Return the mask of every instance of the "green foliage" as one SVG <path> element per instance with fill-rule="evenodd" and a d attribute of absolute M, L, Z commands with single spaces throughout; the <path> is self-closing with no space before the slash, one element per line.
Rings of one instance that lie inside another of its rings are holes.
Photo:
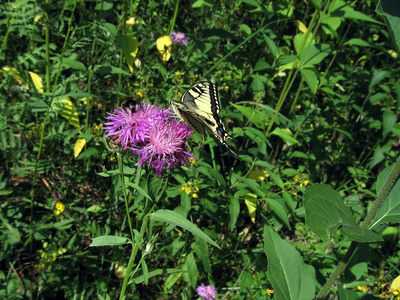
<path fill-rule="evenodd" d="M 370 1 L 309 1 L 294 3 L 287 1 L 132 1 L 57 1 L 37 2 L 27 0 L 3 3 L 1 7 L 4 16 L 0 21 L 0 155 L 1 239 L 0 299 L 70 299 L 81 298 L 118 299 L 194 299 L 200 283 L 215 285 L 219 299 L 302 299 L 323 298 L 327 294 L 345 299 L 394 296 L 398 262 L 400 184 L 395 182 L 399 172 L 398 158 L 400 81 L 399 54 L 399 7 L 396 1 L 380 0 L 377 6 Z M 161 179 L 148 167 L 137 168 L 138 158 L 129 151 L 121 152 L 104 135 L 105 117 L 129 97 L 168 107 L 171 99 L 177 100 L 188 87 L 202 80 L 212 81 L 218 86 L 221 103 L 221 119 L 235 140 L 229 143 L 239 156 L 238 161 L 213 137 L 194 134 L 187 139 L 195 160 L 191 164 L 164 172 Z M 170 32 L 186 32 L 187 46 L 171 43 Z M 160 50 L 159 37 L 165 37 Z"/>

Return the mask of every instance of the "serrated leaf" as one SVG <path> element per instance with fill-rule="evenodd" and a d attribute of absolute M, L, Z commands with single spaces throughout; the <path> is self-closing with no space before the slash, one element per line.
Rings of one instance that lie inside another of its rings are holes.
<path fill-rule="evenodd" d="M 323 241 L 329 241 L 331 236 L 338 227 L 345 224 L 355 226 L 356 224 L 349 208 L 345 206 L 342 197 L 334 189 L 329 186 L 322 184 L 316 184 L 307 188 L 304 195 L 304 206 L 306 213 L 306 223 L 314 233 L 318 235 Z"/>
<path fill-rule="evenodd" d="M 75 106 L 72 101 L 68 98 L 64 98 L 66 99 L 55 100 L 53 101 L 52 108 L 58 110 L 60 113 L 60 115 L 67 119 L 68 122 L 76 128 L 80 128 L 80 123 L 78 113 Z"/>
<path fill-rule="evenodd" d="M 268 259 L 268 264 L 267 275 L 275 291 L 275 295 L 276 299 L 298 300 L 299 299 L 313 299 L 315 295 L 315 284 L 313 278 L 314 271 L 312 267 L 305 264 L 298 251 L 286 241 L 280 238 L 278 234 L 270 227 L 264 227 L 264 250 Z"/>
<path fill-rule="evenodd" d="M 175 225 L 187 230 L 196 236 L 200 238 L 214 246 L 221 249 L 213 240 L 194 224 L 188 220 L 183 216 L 175 211 L 167 210 L 159 210 L 149 215 L 152 220 L 159 221 Z"/>
<path fill-rule="evenodd" d="M 129 239 L 124 237 L 119 236 L 115 236 L 107 235 L 106 236 L 102 236 L 94 238 L 93 239 L 91 245 L 90 243 L 90 247 L 101 246 L 115 246 L 122 245 L 126 244 L 131 243 Z"/>

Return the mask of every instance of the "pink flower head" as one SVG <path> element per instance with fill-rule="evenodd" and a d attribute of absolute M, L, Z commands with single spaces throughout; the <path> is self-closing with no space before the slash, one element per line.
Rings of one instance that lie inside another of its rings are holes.
<path fill-rule="evenodd" d="M 211 285 L 204 286 L 206 285 L 202 284 L 201 285 L 197 287 L 196 291 L 197 293 L 200 297 L 204 297 L 205 300 L 214 300 L 216 299 L 217 291 L 215 287 Z"/>
<path fill-rule="evenodd" d="M 191 133 L 190 128 L 185 124 L 176 120 L 171 111 L 151 104 L 147 104 L 144 100 L 141 105 L 136 105 L 136 109 L 124 108 L 115 108 L 114 113 L 105 118 L 111 121 L 106 123 L 104 128 L 107 133 L 105 137 L 113 136 L 111 142 L 115 144 L 120 144 L 122 149 L 131 149 L 135 155 L 140 155 L 138 163 L 139 167 L 147 164 L 156 170 L 156 175 L 160 177 L 163 170 L 176 168 L 178 165 L 189 164 L 189 158 L 194 157 L 187 149 L 186 139 Z"/>
<path fill-rule="evenodd" d="M 104 124 L 104 129 L 107 133 L 104 137 L 114 136 L 112 143 L 120 143 L 122 149 L 126 149 L 132 144 L 140 143 L 145 141 L 146 133 L 156 124 L 164 120 L 170 116 L 170 112 L 166 109 L 160 108 L 151 104 L 147 105 L 144 100 L 141 105 L 136 105 L 136 109 L 132 111 L 130 108 L 116 108 L 113 115 L 108 112 L 109 116 L 105 118 L 111 121 Z"/>
<path fill-rule="evenodd" d="M 132 148 L 134 154 L 141 155 L 138 163 L 139 167 L 147 164 L 151 167 L 155 169 L 157 176 L 161 177 L 161 174 L 164 169 L 175 169 L 178 165 L 189 164 L 189 158 L 194 157 L 192 154 L 186 151 L 187 147 L 186 138 L 191 135 L 191 130 L 187 125 L 174 119 L 171 119 L 164 122 L 156 124 L 147 134 L 147 141 L 144 146 L 136 148 Z"/>
<path fill-rule="evenodd" d="M 175 31 L 172 31 L 171 36 L 171 40 L 174 44 L 175 43 L 179 44 L 183 46 L 187 46 L 189 43 L 185 36 L 185 33 L 181 32 L 176 33 Z"/>

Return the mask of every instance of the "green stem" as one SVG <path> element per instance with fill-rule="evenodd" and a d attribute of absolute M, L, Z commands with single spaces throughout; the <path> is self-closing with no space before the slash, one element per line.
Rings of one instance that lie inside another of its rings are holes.
<path fill-rule="evenodd" d="M 248 37 L 242 42 L 223 57 L 215 63 L 215 65 L 208 70 L 203 76 L 205 79 L 209 73 L 210 74 L 222 61 L 223 61 L 228 57 L 234 53 L 239 48 L 250 40 L 265 29 L 267 27 L 275 23 L 282 21 L 283 20 L 275 20 L 277 21 L 273 21 L 265 25 L 255 32 Z"/>
<path fill-rule="evenodd" d="M 363 229 L 367 229 L 378 211 L 380 207 L 390 192 L 396 182 L 400 174 L 400 156 L 399 156 L 392 170 L 373 204 L 366 217 L 360 226 Z M 350 259 L 356 250 L 359 244 L 359 242 L 352 241 L 352 242 L 344 257 L 340 262 L 318 294 L 316 299 L 324 299 L 332 286 L 339 276 L 342 273 Z"/>
<path fill-rule="evenodd" d="M 168 31 L 168 35 L 170 35 L 175 25 L 178 12 L 179 8 L 179 0 L 176 0 L 175 11 L 174 10 L 174 15 L 170 23 L 170 25 Z"/>

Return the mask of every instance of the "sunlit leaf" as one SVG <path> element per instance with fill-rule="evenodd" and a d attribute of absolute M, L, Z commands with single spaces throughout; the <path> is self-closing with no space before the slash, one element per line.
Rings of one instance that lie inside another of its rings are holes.
<path fill-rule="evenodd" d="M 257 206 L 257 195 L 252 194 L 248 193 L 250 194 L 245 195 L 244 200 L 245 198 L 245 203 L 248 209 L 249 214 L 252 222 L 255 223 L 255 219 Z"/>
<path fill-rule="evenodd" d="M 60 115 L 67 119 L 69 123 L 75 127 L 75 128 L 79 128 L 80 127 L 80 123 L 78 113 L 75 106 L 72 101 L 68 98 L 64 98 L 66 99 L 62 99 L 53 101 L 53 103 L 52 108 L 58 110 L 60 113 Z"/>
<path fill-rule="evenodd" d="M 29 72 L 30 75 L 33 83 L 35 87 L 37 92 L 39 93 L 43 93 L 43 86 L 41 77 L 37 74 L 32 72 Z"/>
<path fill-rule="evenodd" d="M 165 62 L 170 60 L 171 56 L 172 42 L 169 36 L 162 36 L 158 38 L 156 44 L 157 44 L 157 48 L 160 54 L 161 54 L 161 60 Z"/>
<path fill-rule="evenodd" d="M 74 156 L 75 158 L 79 155 L 86 144 L 86 139 L 79 139 L 75 142 L 74 149 Z"/>
<path fill-rule="evenodd" d="M 132 35 L 125 34 L 121 34 L 117 36 L 117 40 L 120 45 L 123 54 L 125 58 L 129 68 L 130 72 L 133 72 L 133 68 L 135 59 L 138 51 L 138 39 Z"/>

